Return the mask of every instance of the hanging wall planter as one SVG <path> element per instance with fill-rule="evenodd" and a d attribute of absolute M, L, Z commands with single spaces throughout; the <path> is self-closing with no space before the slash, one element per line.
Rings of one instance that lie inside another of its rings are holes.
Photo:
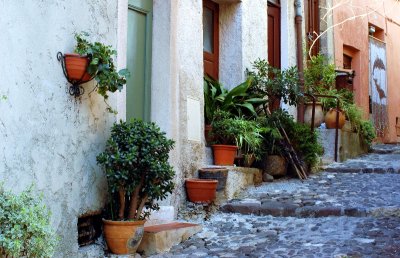
<path fill-rule="evenodd" d="M 70 95 L 78 97 L 84 93 L 84 88 L 80 85 L 91 80 L 94 78 L 96 79 L 96 85 L 94 89 L 102 96 L 107 106 L 107 110 L 111 113 L 117 114 L 107 102 L 109 92 L 113 93 L 118 90 L 121 90 L 126 83 L 126 79 L 129 75 L 128 69 L 122 69 L 118 71 L 116 66 L 114 63 L 114 57 L 117 53 L 111 46 L 98 42 L 91 42 L 85 37 L 90 36 L 86 33 L 82 33 L 80 34 L 75 34 L 76 44 L 74 51 L 77 54 L 67 54 L 63 55 L 60 51 L 57 55 L 57 59 L 61 62 L 64 74 L 66 78 L 71 85 L 69 91 Z"/>
<path fill-rule="evenodd" d="M 85 56 L 81 56 L 77 54 L 67 54 L 63 55 L 60 51 L 59 53 L 58 51 L 57 58 L 61 63 L 63 70 L 63 72 L 67 80 L 71 85 L 69 89 L 69 94 L 72 96 L 78 97 L 84 93 L 84 88 L 80 85 L 93 79 L 93 77 L 87 72 L 87 68 L 90 62 L 89 57 Z"/>

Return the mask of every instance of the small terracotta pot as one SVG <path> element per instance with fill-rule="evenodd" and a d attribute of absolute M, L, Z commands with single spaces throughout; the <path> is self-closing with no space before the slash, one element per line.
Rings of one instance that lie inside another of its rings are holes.
<path fill-rule="evenodd" d="M 136 253 L 136 251 L 142 239 L 144 232 L 144 226 L 145 220 L 135 221 L 115 221 L 107 220 L 103 219 L 103 223 L 105 239 L 108 247 L 112 253 L 117 254 L 132 254 Z"/>
<path fill-rule="evenodd" d="M 332 109 L 332 108 L 326 113 L 325 118 L 325 122 L 326 126 L 328 129 L 332 129 L 336 128 L 336 109 Z M 345 116 L 342 111 L 339 111 L 339 117 L 338 128 L 340 129 L 344 126 L 345 122 Z"/>
<path fill-rule="evenodd" d="M 83 83 L 89 81 L 91 78 L 90 74 L 87 72 L 87 68 L 89 64 L 89 58 L 85 56 L 81 56 L 77 54 L 65 54 L 65 69 L 66 69 L 69 80 L 74 81 L 79 81 Z"/>
<path fill-rule="evenodd" d="M 324 115 L 322 107 L 322 103 L 318 102 L 316 102 L 315 105 L 315 112 L 314 123 L 314 127 L 319 127 L 324 121 Z M 308 125 L 311 125 L 312 115 L 312 102 L 309 102 L 305 103 L 304 119 L 304 123 Z"/>
<path fill-rule="evenodd" d="M 201 202 L 209 203 L 213 201 L 215 199 L 216 195 L 216 190 L 218 182 L 218 180 L 204 179 L 186 179 L 185 183 L 188 197 L 189 201 L 196 203 L 203 203 Z"/>
<path fill-rule="evenodd" d="M 217 165 L 222 165 L 233 166 L 235 157 L 238 147 L 234 145 L 212 145 L 214 158 L 214 164 Z"/>

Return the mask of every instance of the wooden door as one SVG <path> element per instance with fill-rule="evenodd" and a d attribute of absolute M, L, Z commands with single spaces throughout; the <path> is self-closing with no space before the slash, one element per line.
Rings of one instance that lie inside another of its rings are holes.
<path fill-rule="evenodd" d="M 150 111 L 151 59 L 151 52 L 152 16 L 152 1 L 146 0 L 129 0 L 128 9 L 127 55 L 127 68 L 131 74 L 127 81 L 127 85 L 126 116 L 127 120 L 134 118 L 140 118 L 146 121 L 150 120 Z"/>
<path fill-rule="evenodd" d="M 272 66 L 281 69 L 281 32 L 280 9 L 279 5 L 270 3 L 268 5 L 268 63 Z M 273 98 L 269 100 L 269 107 L 272 112 L 280 107 L 280 98 Z"/>
<path fill-rule="evenodd" d="M 373 121 L 378 137 L 384 137 L 387 132 L 388 122 L 388 114 L 387 91 L 386 56 L 386 44 L 380 40 L 370 37 L 369 42 L 370 51 L 369 78 L 370 78 L 369 83 L 370 106 L 371 120 Z"/>
<path fill-rule="evenodd" d="M 280 16 L 280 7 L 275 5 L 269 4 L 268 7 L 268 60 L 269 64 L 277 68 L 281 68 L 281 64 L 280 60 L 281 56 L 280 51 L 281 53 L 281 47 L 280 38 L 281 34 L 280 31 L 281 27 Z"/>
<path fill-rule="evenodd" d="M 203 51 L 204 69 L 204 73 L 210 76 L 215 79 L 218 79 L 219 73 L 219 5 L 211 0 L 203 0 Z"/>
<path fill-rule="evenodd" d="M 309 50 L 312 44 L 314 45 L 313 46 L 311 50 L 311 55 L 314 56 L 318 55 L 318 54 L 320 50 L 320 43 L 318 39 L 314 44 L 313 43 L 316 38 L 320 32 L 320 19 L 319 4 L 319 0 L 307 0 L 305 1 L 306 23 L 307 47 L 308 49 L 306 50 Z M 309 58 L 309 56 L 307 53 L 307 58 Z"/>

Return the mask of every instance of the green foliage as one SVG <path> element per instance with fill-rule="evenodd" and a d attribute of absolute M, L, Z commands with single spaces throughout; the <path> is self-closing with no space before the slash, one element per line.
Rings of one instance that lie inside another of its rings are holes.
<path fill-rule="evenodd" d="M 222 104 L 223 103 L 228 92 L 228 90 L 224 88 L 222 84 L 219 82 L 205 75 L 204 80 L 204 105 L 205 123 L 210 125 L 213 120 L 214 116 L 214 115 L 217 110 L 221 108 Z"/>
<path fill-rule="evenodd" d="M 371 146 L 372 142 L 376 137 L 376 132 L 374 127 L 371 121 L 365 120 L 360 122 L 360 132 L 363 140 L 368 146 L 369 147 Z"/>
<path fill-rule="evenodd" d="M 312 134 L 309 126 L 295 122 L 292 116 L 287 113 L 287 111 L 281 110 L 277 110 L 270 115 L 266 119 L 266 123 L 271 126 L 275 125 L 276 126 L 280 123 L 286 132 L 293 146 L 293 147 L 306 164 L 310 165 L 311 167 L 317 165 L 319 160 L 319 156 L 322 155 L 323 151 L 322 147 L 318 144 L 318 134 L 314 131 Z M 269 139 L 274 141 L 272 145 L 271 142 L 265 142 L 267 154 L 282 154 L 286 147 L 283 141 L 280 141 L 281 137 L 276 137 L 279 135 L 275 135 Z"/>
<path fill-rule="evenodd" d="M 0 257 L 52 257 L 58 241 L 58 238 L 50 225 L 50 212 L 42 202 L 42 197 L 34 195 L 32 187 L 17 195 L 5 190 L 0 184 Z"/>
<path fill-rule="evenodd" d="M 335 89 L 325 90 L 321 93 L 324 94 L 332 96 L 335 96 L 340 99 L 339 104 L 339 109 L 344 111 L 347 109 L 348 105 L 352 105 L 354 102 L 353 100 L 354 96 L 353 92 L 347 89 L 342 89 L 338 90 L 334 88 Z M 323 107 L 326 112 L 332 108 L 336 108 L 337 104 L 336 99 L 332 98 L 322 98 L 321 101 L 323 103 Z"/>
<path fill-rule="evenodd" d="M 317 94 L 325 94 L 325 91 L 333 88 L 335 84 L 336 79 L 336 75 L 335 68 L 334 64 L 329 64 L 327 59 L 323 54 L 319 54 L 316 56 L 312 56 L 310 60 L 308 61 L 307 66 L 304 70 L 304 83 L 305 91 Z"/>
<path fill-rule="evenodd" d="M 263 134 L 272 129 L 262 126 L 257 120 L 250 120 L 243 118 L 236 117 L 232 117 L 230 113 L 218 110 L 215 115 L 215 118 L 212 124 L 213 129 L 212 132 L 216 144 L 220 144 L 235 145 L 242 150 L 243 154 L 252 154 L 256 153 L 261 146 L 263 141 Z"/>
<path fill-rule="evenodd" d="M 267 60 L 257 59 L 253 64 L 254 71 L 247 71 L 248 76 L 254 78 L 252 85 L 252 91 L 261 97 L 268 96 L 268 99 L 272 99 L 274 97 L 281 99 L 284 103 L 292 105 L 297 105 L 298 101 L 301 96 L 299 89 L 299 77 L 297 67 L 291 67 L 285 70 L 281 70 L 277 68 L 273 67 L 268 64 Z"/>
<path fill-rule="evenodd" d="M 234 88 L 230 90 L 225 89 L 220 82 L 214 80 L 206 76 L 204 80 L 205 114 L 206 123 L 210 123 L 213 121 L 215 113 L 218 109 L 224 111 L 229 112 L 233 115 L 239 116 L 252 117 L 257 116 L 257 108 L 261 105 L 267 101 L 254 94 L 250 92 L 250 88 L 252 84 L 253 79 L 252 77 L 248 77 L 245 82 L 242 83 Z"/>
<path fill-rule="evenodd" d="M 146 208 L 150 210 L 158 210 L 159 206 L 154 201 L 164 199 L 174 188 L 173 182 L 174 172 L 172 166 L 168 163 L 169 153 L 174 145 L 174 141 L 166 138 L 165 133 L 161 131 L 157 125 L 151 122 L 145 122 L 135 119 L 130 122 L 123 122 L 115 123 L 111 131 L 111 136 L 107 142 L 105 151 L 97 156 L 97 162 L 104 167 L 111 196 L 114 197 L 122 191 L 126 197 L 126 203 L 130 203 L 129 207 L 124 208 L 117 196 L 111 200 L 112 207 L 110 216 L 114 219 L 117 217 L 115 208 L 118 206 L 122 214 L 118 214 L 119 219 L 144 219 L 148 214 L 146 213 L 142 214 L 142 209 Z"/>
<path fill-rule="evenodd" d="M 108 99 L 108 92 L 114 92 L 118 90 L 122 90 L 123 87 L 126 83 L 126 79 L 129 75 L 128 69 L 123 69 L 117 72 L 116 67 L 114 63 L 113 56 L 116 56 L 117 52 L 110 46 L 105 45 L 99 42 L 90 43 L 86 38 L 88 34 L 83 32 L 79 34 L 75 34 L 75 38 L 77 42 L 75 49 L 76 53 L 83 56 L 87 56 L 91 59 L 87 69 L 87 72 L 94 77 L 97 83 L 97 92 L 103 97 L 105 101 Z M 108 111 L 112 113 L 116 113 L 106 102 Z"/>
<path fill-rule="evenodd" d="M 0 95 L 0 100 L 7 100 L 7 96 L 5 95 Z"/>

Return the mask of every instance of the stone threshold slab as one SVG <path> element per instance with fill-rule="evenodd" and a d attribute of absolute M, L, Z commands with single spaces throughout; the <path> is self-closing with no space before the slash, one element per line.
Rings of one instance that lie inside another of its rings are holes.
<path fill-rule="evenodd" d="M 186 240 L 195 234 L 202 230 L 202 226 L 198 224 L 189 223 L 181 222 L 174 222 L 170 223 L 151 226 L 144 227 L 144 235 L 137 252 L 143 253 L 146 255 L 150 255 L 168 252 L 172 246 L 176 245 Z"/>

